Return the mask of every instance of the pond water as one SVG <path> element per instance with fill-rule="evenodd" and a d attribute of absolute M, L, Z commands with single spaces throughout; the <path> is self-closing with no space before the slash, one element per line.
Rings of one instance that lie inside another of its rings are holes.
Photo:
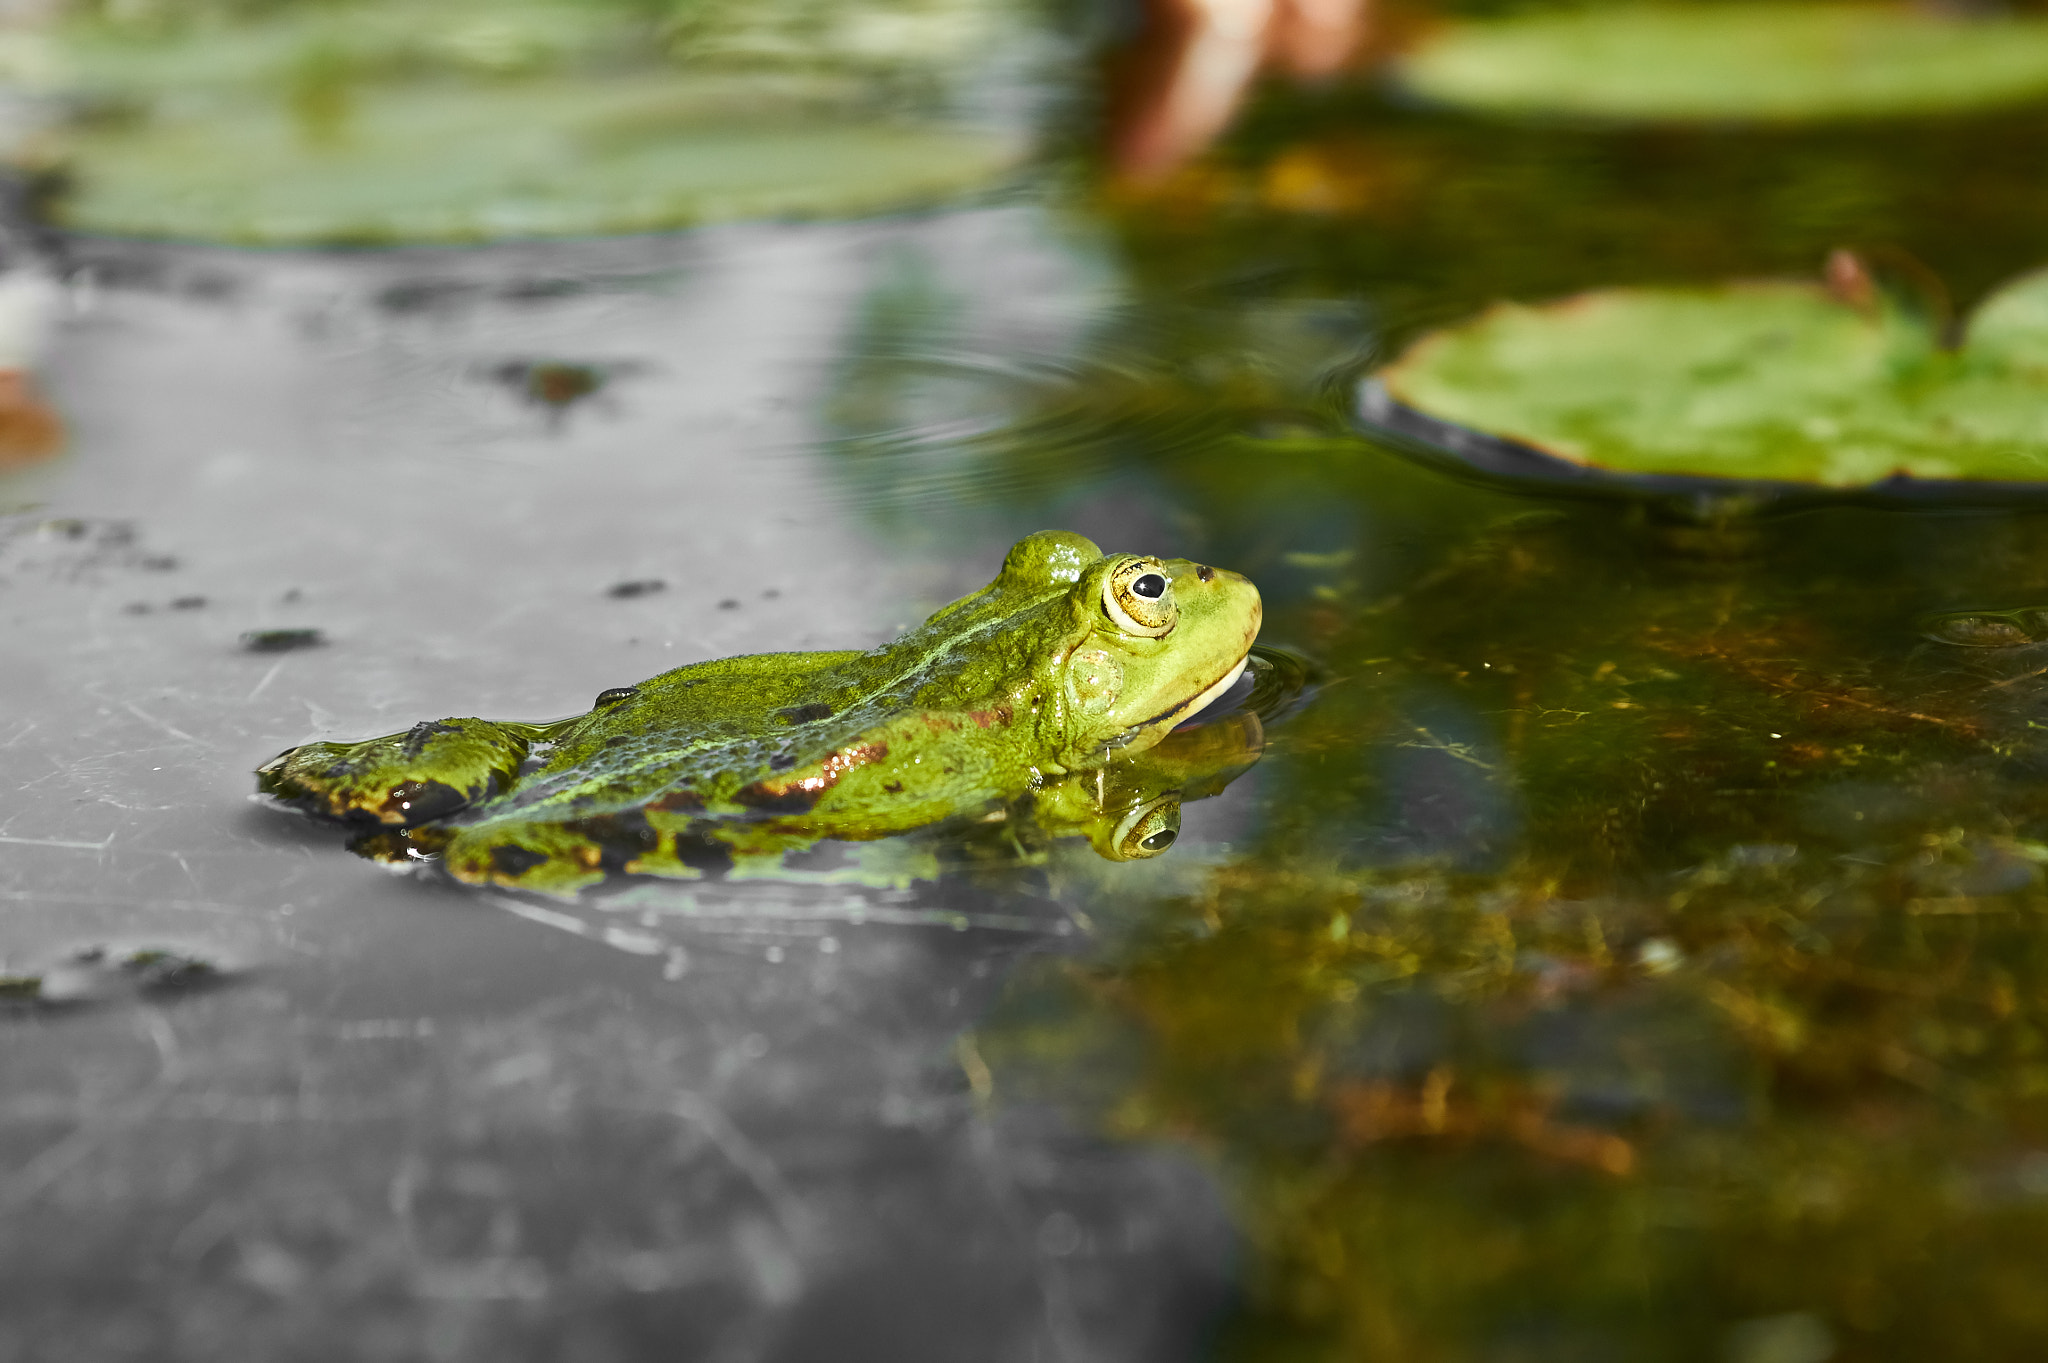
<path fill-rule="evenodd" d="M 41 380 L 70 431 L 65 454 L 0 476 L 0 1359 L 1638 1360 L 2024 1359 L 2048 1343 L 2048 514 L 2038 509 L 1580 498 L 1455 474 L 1359 431 L 1357 382 L 1421 333 L 1494 303 L 1620 285 L 1813 275 L 1837 246 L 1915 262 L 1959 311 L 2048 256 L 2048 115 L 2039 107 L 1851 124 L 1624 128 L 1419 109 L 1365 80 L 1259 85 L 1217 142 L 1173 168 L 1121 178 L 1098 152 L 1096 21 L 1034 16 L 1074 58 L 1032 76 L 1038 157 L 995 188 L 899 214 L 472 247 L 261 251 L 74 235 L 56 246 L 64 286 Z M 1311 684 L 1195 777 L 1169 854 L 1113 863 L 1075 837 L 953 862 L 947 874 L 654 883 L 571 902 L 471 889 L 350 857 L 338 832 L 252 802 L 254 767 L 294 743 L 385 734 L 443 714 L 545 720 L 680 663 L 754 651 L 872 647 L 990 578 L 1013 539 L 1046 526 L 1244 572 L 1264 596 L 1263 644 L 1301 662 Z"/>

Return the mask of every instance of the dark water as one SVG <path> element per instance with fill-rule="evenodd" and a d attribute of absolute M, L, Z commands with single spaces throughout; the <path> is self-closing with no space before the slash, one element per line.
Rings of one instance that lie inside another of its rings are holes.
<path fill-rule="evenodd" d="M 1498 124 L 1400 107 L 1361 87 L 1265 89 L 1202 160 L 1142 192 L 1112 185 L 1084 126 L 1093 70 L 1073 71 L 1035 171 L 988 199 L 891 219 L 718 227 L 670 237 L 445 251 L 274 254 L 80 240 L 47 381 L 74 434 L 64 459 L 0 481 L 0 963 L 61 1001 L 15 1005 L 0 1062 L 0 1358 L 1637 1360 L 2030 1359 L 2048 1347 L 2047 643 L 1931 617 L 2048 607 L 2048 520 L 2030 511 L 1837 508 L 1703 520 L 1681 506 L 1584 499 L 1460 480 L 1352 433 L 1352 384 L 1417 332 L 1493 301 L 1628 283 L 1812 272 L 1836 245 L 1910 252 L 1962 306 L 2048 254 L 2043 111 L 1808 130 L 1626 131 Z M 682 661 L 748 651 L 870 645 L 987 578 L 1016 535 L 1049 525 L 1246 572 L 1266 599 L 1265 641 L 1314 661 L 1322 683 L 1159 860 L 1112 865 L 1077 841 L 968 885 L 744 884 L 545 906 L 382 873 L 324 831 L 247 803 L 254 764 L 308 737 L 365 737 L 443 713 L 542 718 Z M 317 629 L 311 647 L 247 648 L 248 632 Z"/>

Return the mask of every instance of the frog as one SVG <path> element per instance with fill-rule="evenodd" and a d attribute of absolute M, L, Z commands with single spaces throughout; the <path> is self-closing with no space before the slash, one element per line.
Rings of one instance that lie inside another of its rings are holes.
<path fill-rule="evenodd" d="M 386 861 L 433 861 L 459 882 L 571 898 L 618 875 L 716 880 L 731 869 L 737 847 L 757 856 L 830 838 L 873 839 L 1005 807 L 1029 793 L 1150 749 L 1228 692 L 1243 673 L 1263 619 L 1259 590 L 1242 574 L 1185 559 L 1104 550 L 1083 535 L 1052 529 L 1018 540 L 989 584 L 941 608 L 899 638 L 871 649 L 753 654 L 688 664 L 639 683 L 600 691 L 588 712 L 544 724 L 451 717 L 357 743 L 310 742 L 286 750 L 256 769 L 258 793 L 293 810 L 357 828 L 359 849 Z"/>

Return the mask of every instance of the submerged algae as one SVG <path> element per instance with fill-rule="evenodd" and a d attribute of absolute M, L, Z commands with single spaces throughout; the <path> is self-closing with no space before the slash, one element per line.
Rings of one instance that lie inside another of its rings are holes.
<path fill-rule="evenodd" d="M 1120 1137 L 1193 1141 L 1223 1172 L 1255 1252 L 1249 1299 L 1224 1355 L 1237 1358 L 1714 1356 L 1754 1320 L 1802 1312 L 1853 1356 L 2001 1356 L 2048 1331 L 2028 1274 L 2048 1245 L 2038 1146 L 2048 1123 L 2048 801 L 2041 792 L 2041 649 L 1963 647 L 1927 640 L 1900 578 L 1930 564 L 1945 570 L 1920 591 L 2032 599 L 2048 580 L 2027 520 L 1946 526 L 1852 512 L 1769 524 L 1747 559 L 1687 559 L 1638 517 L 1606 507 L 1507 520 L 1398 593 L 1356 603 L 1327 643 L 1334 681 L 1267 759 L 1263 774 L 1291 791 L 1254 840 L 1191 891 L 1121 908 L 1099 954 L 1030 971 L 975 1041 L 999 1096 L 1059 1102 Z"/>

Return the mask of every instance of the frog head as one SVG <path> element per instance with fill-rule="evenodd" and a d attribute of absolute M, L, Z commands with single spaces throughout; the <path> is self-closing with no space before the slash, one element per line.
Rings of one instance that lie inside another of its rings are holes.
<path fill-rule="evenodd" d="M 1262 608 L 1258 590 L 1242 575 L 1183 559 L 1166 560 L 1133 552 L 1101 556 L 1075 582 L 1067 602 L 1078 631 L 1060 666 L 1060 694 L 1067 711 L 1067 752 L 1083 762 L 1091 755 L 1149 748 L 1227 691 L 1238 678 L 1261 624 Z"/>
<path fill-rule="evenodd" d="M 1029 536 L 1012 548 L 998 577 L 986 588 L 944 609 L 927 624 L 957 637 L 988 632 L 993 636 L 979 652 L 983 657 L 1021 654 L 1031 673 L 1037 741 L 1049 771 L 1092 768 L 1116 753 L 1143 751 L 1225 692 L 1238 677 L 1262 621 L 1258 589 L 1237 573 L 1187 561 L 1132 553 L 1108 553 L 1078 534 L 1050 531 Z"/>

